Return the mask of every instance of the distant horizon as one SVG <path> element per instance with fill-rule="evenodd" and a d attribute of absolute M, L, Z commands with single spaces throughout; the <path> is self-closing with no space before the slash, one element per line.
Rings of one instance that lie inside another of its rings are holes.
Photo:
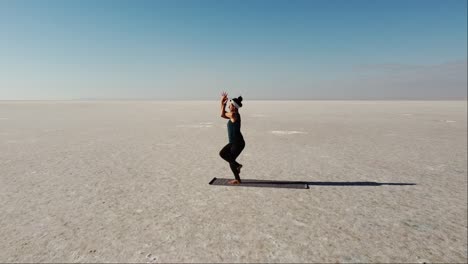
<path fill-rule="evenodd" d="M 467 101 L 468 103 L 468 98 L 442 98 L 438 99 L 434 98 L 396 98 L 382 99 L 372 98 L 362 99 L 358 98 L 352 99 L 341 99 L 337 98 L 333 99 L 318 99 L 320 98 L 312 99 L 264 99 L 254 98 L 252 99 L 244 99 L 244 102 L 253 101 Z M 0 102 L 26 101 L 211 101 L 215 102 L 220 100 L 218 99 L 159 99 L 153 98 L 155 99 L 121 98 L 85 98 L 81 99 L 0 99 Z"/>
<path fill-rule="evenodd" d="M 85 98 L 104 100 L 195 100 L 215 98 L 223 89 L 236 97 L 241 94 L 247 99 L 277 100 L 441 100 L 467 98 L 467 29 L 467 0 L 393 0 L 389 1 L 349 0 L 253 0 L 249 1 L 219 0 L 186 1 L 182 0 L 135 1 L 125 0 L 103 1 L 80 0 L 76 1 L 17 1 L 0 1 L 0 100 L 75 100 Z"/>

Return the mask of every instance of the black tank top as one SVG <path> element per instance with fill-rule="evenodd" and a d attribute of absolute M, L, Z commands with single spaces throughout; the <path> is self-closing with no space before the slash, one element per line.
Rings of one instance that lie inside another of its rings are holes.
<path fill-rule="evenodd" d="M 236 122 L 233 123 L 230 118 L 228 121 L 227 124 L 229 143 L 236 143 L 243 142 L 244 140 L 240 130 L 241 126 L 241 119 L 240 114 L 236 113 L 235 114 L 237 118 Z"/>

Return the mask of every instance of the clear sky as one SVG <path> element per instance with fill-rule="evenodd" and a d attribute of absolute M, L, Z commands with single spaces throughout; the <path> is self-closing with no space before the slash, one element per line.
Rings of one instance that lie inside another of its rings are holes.
<path fill-rule="evenodd" d="M 466 98 L 467 72 L 467 0 L 371 0 L 367 1 L 351 0 L 262 1 L 246 0 L 222 1 L 181 0 L 159 1 L 104 1 L 39 1 L 1 0 L 0 5 L 0 100 L 17 99 L 76 99 L 80 98 L 115 99 L 218 99 L 221 91 L 226 90 L 233 96 L 243 95 L 245 99 L 441 99 Z"/>

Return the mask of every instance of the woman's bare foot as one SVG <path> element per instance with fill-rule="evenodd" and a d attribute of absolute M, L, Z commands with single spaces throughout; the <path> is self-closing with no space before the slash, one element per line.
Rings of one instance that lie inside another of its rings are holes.
<path fill-rule="evenodd" d="M 240 184 L 240 181 L 236 180 L 232 180 L 228 181 L 228 184 L 237 185 L 235 184 Z"/>

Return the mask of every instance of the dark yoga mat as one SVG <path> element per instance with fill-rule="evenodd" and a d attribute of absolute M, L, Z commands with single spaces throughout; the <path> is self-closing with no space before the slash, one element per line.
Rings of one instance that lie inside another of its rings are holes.
<path fill-rule="evenodd" d="M 232 178 L 228 179 L 224 178 L 216 178 L 216 177 L 211 180 L 209 184 L 212 185 L 233 186 L 252 187 L 260 187 L 281 188 L 304 189 L 309 189 L 308 184 L 303 182 L 285 181 L 262 180 L 242 179 L 240 184 L 228 184 L 228 181 L 233 180 Z"/>

